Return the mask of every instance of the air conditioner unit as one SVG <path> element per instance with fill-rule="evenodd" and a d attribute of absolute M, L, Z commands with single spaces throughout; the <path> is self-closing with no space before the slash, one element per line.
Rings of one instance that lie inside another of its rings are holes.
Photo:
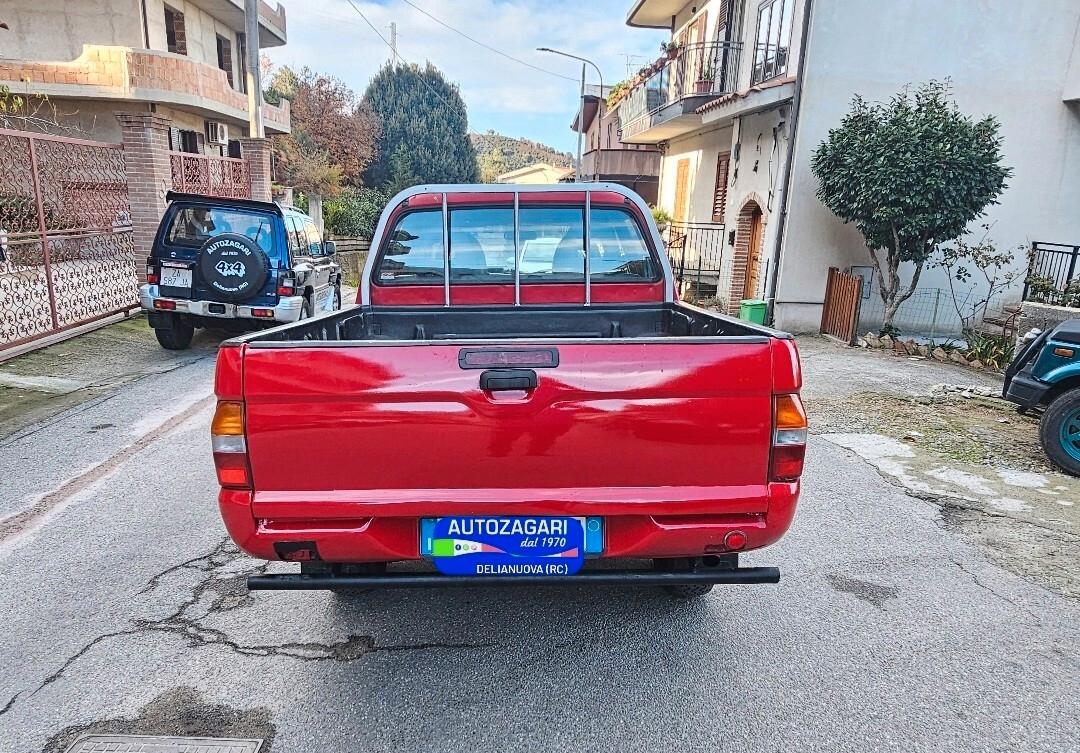
<path fill-rule="evenodd" d="M 227 145 L 229 140 L 228 129 L 227 124 L 215 121 L 206 121 L 207 141 L 212 144 L 223 145 Z"/>

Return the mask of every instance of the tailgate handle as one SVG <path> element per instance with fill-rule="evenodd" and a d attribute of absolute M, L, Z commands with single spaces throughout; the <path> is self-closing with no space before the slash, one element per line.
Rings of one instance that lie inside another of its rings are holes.
<path fill-rule="evenodd" d="M 484 370 L 480 376 L 480 388 L 485 391 L 530 390 L 536 389 L 538 381 L 536 370 L 527 369 L 517 370 L 500 369 Z"/>

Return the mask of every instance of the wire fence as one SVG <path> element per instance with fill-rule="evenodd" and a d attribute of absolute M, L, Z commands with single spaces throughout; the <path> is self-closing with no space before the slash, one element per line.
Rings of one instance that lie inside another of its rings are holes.
<path fill-rule="evenodd" d="M 901 304 L 894 315 L 891 324 L 904 337 L 910 337 L 919 341 L 961 340 L 966 327 L 977 328 L 995 324 L 1006 318 L 1005 307 L 1018 291 L 1007 289 L 994 294 L 983 308 L 983 291 L 980 287 L 972 286 L 966 289 L 958 289 L 955 294 L 947 288 L 920 288 Z M 858 332 L 878 332 L 883 328 L 885 308 L 879 292 L 871 278 L 864 277 Z"/>

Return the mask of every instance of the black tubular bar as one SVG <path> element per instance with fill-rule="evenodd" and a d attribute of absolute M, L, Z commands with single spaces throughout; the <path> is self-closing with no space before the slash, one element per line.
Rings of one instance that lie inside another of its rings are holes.
<path fill-rule="evenodd" d="M 720 568 L 716 567 L 679 572 L 644 570 L 605 570 L 587 571 L 568 576 L 486 576 L 466 577 L 424 573 L 405 573 L 337 576 L 331 575 L 272 574 L 248 576 L 248 590 L 314 590 L 334 588 L 431 588 L 466 587 L 615 586 L 691 585 L 698 584 L 774 584 L 779 582 L 780 573 L 777 567 Z"/>

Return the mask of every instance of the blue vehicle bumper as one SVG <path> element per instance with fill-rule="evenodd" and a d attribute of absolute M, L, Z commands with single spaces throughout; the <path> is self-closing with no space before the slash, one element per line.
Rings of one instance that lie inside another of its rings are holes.
<path fill-rule="evenodd" d="M 1026 373 L 1021 372 L 1016 374 L 1006 382 L 1004 398 L 1026 408 L 1031 408 L 1040 404 L 1051 385 L 1037 379 Z"/>

